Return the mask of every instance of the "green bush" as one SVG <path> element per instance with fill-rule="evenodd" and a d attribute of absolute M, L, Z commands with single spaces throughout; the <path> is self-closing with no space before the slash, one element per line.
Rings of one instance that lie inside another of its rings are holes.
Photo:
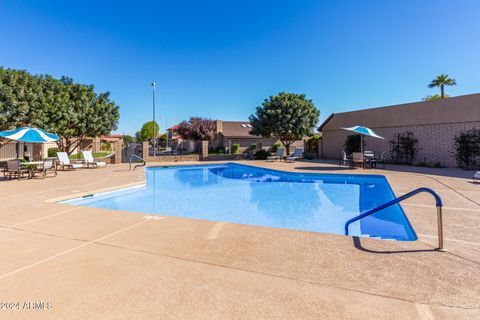
<path fill-rule="evenodd" d="M 307 152 L 309 151 L 305 152 L 304 153 L 304 159 L 311 160 L 315 158 L 315 153 L 311 152 Z"/>
<path fill-rule="evenodd" d="M 314 135 L 307 140 L 307 151 L 316 154 L 318 151 L 318 143 L 321 138 L 322 137 L 318 135 Z"/>
<path fill-rule="evenodd" d="M 250 146 L 250 150 L 253 151 L 255 151 L 257 147 L 257 144 L 256 143 L 252 143 Z"/>
<path fill-rule="evenodd" d="M 47 151 L 48 158 L 49 157 L 55 157 L 57 156 L 57 152 L 60 152 L 60 149 L 58 148 L 49 148 Z"/>
<path fill-rule="evenodd" d="M 219 146 L 219 147 L 212 149 L 209 150 L 209 153 L 212 154 L 225 154 L 225 148 L 223 146 Z"/>
<path fill-rule="evenodd" d="M 240 144 L 233 144 L 231 147 L 231 152 L 232 154 L 236 154 L 238 151 L 240 147 Z"/>
<path fill-rule="evenodd" d="M 277 142 L 273 144 L 270 150 L 270 152 L 275 153 L 276 153 L 278 149 L 281 145 L 281 143 Z"/>
<path fill-rule="evenodd" d="M 101 148 L 102 151 L 111 151 L 112 149 L 112 144 L 110 142 L 106 141 L 102 143 Z"/>
<path fill-rule="evenodd" d="M 458 167 L 465 169 L 480 169 L 480 129 L 475 129 L 462 132 L 454 138 L 455 144 L 455 156 L 457 163 Z"/>
<path fill-rule="evenodd" d="M 360 152 L 361 150 L 360 146 L 361 142 L 361 138 L 360 135 L 348 135 L 344 143 L 345 151 L 348 154 L 350 154 L 354 152 Z M 365 142 L 364 145 L 365 147 Z"/>
<path fill-rule="evenodd" d="M 255 153 L 255 160 L 266 160 L 270 155 L 270 153 L 268 151 L 264 150 L 260 150 Z"/>

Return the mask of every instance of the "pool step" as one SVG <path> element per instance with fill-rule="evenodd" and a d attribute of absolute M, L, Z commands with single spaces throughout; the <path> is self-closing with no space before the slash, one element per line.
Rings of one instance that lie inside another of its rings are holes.
<path fill-rule="evenodd" d="M 385 240 L 395 241 L 396 239 L 391 238 L 387 238 L 378 236 L 373 236 L 369 234 L 361 234 L 361 237 L 365 237 L 374 239 Z"/>

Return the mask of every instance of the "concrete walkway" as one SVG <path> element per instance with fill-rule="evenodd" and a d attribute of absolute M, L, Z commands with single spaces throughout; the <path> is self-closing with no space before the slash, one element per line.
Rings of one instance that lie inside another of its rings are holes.
<path fill-rule="evenodd" d="M 420 186 L 432 187 L 444 200 L 445 253 L 436 251 L 436 215 L 433 199 L 427 195 L 412 198 L 402 205 L 419 237 L 416 242 L 396 242 L 299 231 L 170 217 L 57 204 L 51 200 L 126 186 L 144 183 L 143 170 L 129 172 L 127 165 L 112 165 L 105 169 L 92 169 L 61 173 L 55 178 L 0 182 L 0 319 L 476 319 L 480 317 L 480 185 L 472 184 L 464 171 L 449 169 L 427 169 L 392 167 L 387 170 L 352 170 L 323 162 L 271 163 L 263 161 L 250 161 L 246 164 L 291 171 L 365 174 L 384 174 L 398 196 Z"/>

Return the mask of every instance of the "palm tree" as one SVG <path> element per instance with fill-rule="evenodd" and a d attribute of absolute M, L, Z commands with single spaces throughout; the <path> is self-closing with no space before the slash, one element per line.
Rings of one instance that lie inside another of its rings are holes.
<path fill-rule="evenodd" d="M 445 98 L 444 90 L 444 86 L 455 86 L 456 84 L 456 80 L 451 78 L 449 78 L 447 74 L 442 74 L 438 76 L 433 80 L 431 82 L 428 86 L 428 88 L 440 87 L 441 93 L 441 99 Z"/>

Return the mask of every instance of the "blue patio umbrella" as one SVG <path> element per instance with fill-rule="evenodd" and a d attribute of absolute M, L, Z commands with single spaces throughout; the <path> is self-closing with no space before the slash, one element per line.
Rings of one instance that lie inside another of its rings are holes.
<path fill-rule="evenodd" d="M 342 129 L 354 132 L 360 134 L 361 138 L 361 152 L 363 156 L 363 136 L 368 136 L 377 138 L 381 139 L 385 139 L 384 138 L 375 133 L 373 130 L 367 127 L 363 126 L 353 126 L 355 127 L 342 128 Z"/>
<path fill-rule="evenodd" d="M 38 143 L 53 142 L 57 141 L 61 138 L 54 134 L 50 133 L 38 128 L 22 127 L 17 129 L 4 131 L 0 132 L 0 138 L 3 138 L 20 142 L 34 143 Z M 18 156 L 18 144 L 17 146 L 17 158 Z"/>
<path fill-rule="evenodd" d="M 21 142 L 36 143 L 54 142 L 60 139 L 57 135 L 50 133 L 38 128 L 22 127 L 17 129 L 4 131 L 0 132 L 0 137 Z"/>

